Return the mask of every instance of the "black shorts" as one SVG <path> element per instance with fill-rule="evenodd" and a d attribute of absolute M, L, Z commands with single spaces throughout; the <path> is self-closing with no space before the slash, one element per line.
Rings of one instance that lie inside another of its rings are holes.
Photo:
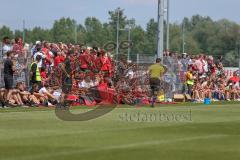
<path fill-rule="evenodd" d="M 71 92 L 72 86 L 72 82 L 71 78 L 66 77 L 64 78 L 63 79 L 62 92 L 67 94 Z"/>
<path fill-rule="evenodd" d="M 152 94 L 152 95 L 157 94 L 154 92 L 158 92 L 160 88 L 160 82 L 159 78 L 150 78 L 150 80 L 149 81 Z"/>
<path fill-rule="evenodd" d="M 5 89 L 10 90 L 8 89 L 13 89 L 13 77 L 9 76 L 5 76 L 7 77 L 4 76 L 5 87 Z"/>

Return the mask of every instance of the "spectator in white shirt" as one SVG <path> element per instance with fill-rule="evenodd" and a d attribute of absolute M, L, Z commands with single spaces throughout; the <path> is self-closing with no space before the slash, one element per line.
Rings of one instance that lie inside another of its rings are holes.
<path fill-rule="evenodd" d="M 41 52 L 41 48 L 40 47 L 36 49 L 37 51 L 34 55 L 34 61 L 36 61 L 36 57 L 39 55 L 41 56 L 41 60 L 38 64 L 38 67 L 41 68 L 42 67 L 43 59 L 44 58 L 45 58 L 44 54 Z"/>
<path fill-rule="evenodd" d="M 9 37 L 4 37 L 3 40 L 3 45 L 1 58 L 2 56 L 4 59 L 7 58 L 6 54 L 7 52 L 12 50 L 12 48 L 11 41 Z"/>
<path fill-rule="evenodd" d="M 88 89 L 95 86 L 93 82 L 88 75 L 84 80 L 79 83 L 79 88 L 84 88 Z"/>

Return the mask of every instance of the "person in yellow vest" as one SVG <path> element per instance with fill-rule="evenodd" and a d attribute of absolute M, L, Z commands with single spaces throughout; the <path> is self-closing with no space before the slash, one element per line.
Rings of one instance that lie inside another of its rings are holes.
<path fill-rule="evenodd" d="M 186 73 L 186 83 L 188 92 L 187 92 L 191 97 L 192 95 L 192 91 L 194 83 L 194 78 L 192 70 L 193 69 L 189 67 L 187 72 Z"/>
<path fill-rule="evenodd" d="M 31 65 L 30 77 L 30 81 L 31 85 L 36 84 L 38 85 L 38 88 L 41 88 L 42 84 L 41 81 L 42 81 L 41 79 L 40 70 L 38 66 L 38 64 L 41 60 L 42 59 L 41 55 L 37 55 L 36 57 L 36 61 L 34 61 Z"/>
<path fill-rule="evenodd" d="M 161 64 L 161 60 L 162 59 L 158 58 L 156 59 L 156 63 L 150 66 L 148 70 L 149 70 L 149 79 L 150 77 L 149 81 L 151 90 L 152 99 L 151 102 L 151 106 L 154 107 L 154 104 L 157 98 L 157 95 L 159 91 L 160 87 L 160 82 L 162 79 L 163 75 L 167 72 L 167 68 L 163 65 Z"/>

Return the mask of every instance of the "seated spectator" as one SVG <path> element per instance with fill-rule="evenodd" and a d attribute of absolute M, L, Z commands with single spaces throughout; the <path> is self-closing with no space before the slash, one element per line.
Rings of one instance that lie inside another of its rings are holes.
<path fill-rule="evenodd" d="M 211 81 L 208 81 L 206 86 L 203 87 L 203 91 L 204 97 L 202 98 L 208 98 L 212 99 L 212 89 L 211 91 L 213 84 Z"/>
<path fill-rule="evenodd" d="M 218 86 L 218 93 L 219 95 L 218 96 L 219 100 L 225 100 L 225 84 L 221 83 L 219 83 Z"/>
<path fill-rule="evenodd" d="M 4 88 L 0 88 L 0 101 L 2 108 L 5 108 L 5 103 L 3 102 L 5 102 L 4 98 L 5 100 L 4 96 L 5 90 Z"/>
<path fill-rule="evenodd" d="M 225 92 L 226 96 L 226 100 L 229 101 L 233 100 L 233 101 L 237 100 L 238 91 L 237 88 L 234 87 L 234 83 L 230 81 L 227 85 L 226 88 L 226 94 Z"/>
<path fill-rule="evenodd" d="M 50 106 L 54 106 L 52 105 L 57 103 L 57 100 L 53 94 L 54 91 L 50 88 L 43 87 L 37 92 L 40 94 L 44 96 L 45 97 L 48 104 L 46 105 Z"/>
<path fill-rule="evenodd" d="M 204 97 L 202 93 L 203 93 L 203 89 L 200 82 L 198 81 L 197 80 L 193 88 L 193 99 L 198 102 L 203 102 L 203 97 Z"/>
<path fill-rule="evenodd" d="M 93 82 L 90 78 L 90 76 L 87 76 L 86 78 L 82 80 L 79 84 L 79 88 L 84 88 L 88 89 L 92 87 L 94 87 L 94 83 Z"/>
<path fill-rule="evenodd" d="M 56 99 L 58 103 L 60 102 L 62 90 L 58 87 L 56 88 L 58 89 L 53 90 L 52 96 L 53 94 L 54 99 Z"/>
<path fill-rule="evenodd" d="M 20 81 L 18 84 L 17 82 L 16 88 L 12 90 L 12 93 L 10 97 L 9 103 L 10 107 L 18 107 L 16 106 L 24 107 L 28 107 L 24 105 L 27 105 L 25 104 L 30 105 L 30 103 L 24 103 L 24 102 L 28 101 L 29 102 L 28 99 L 26 100 L 25 98 L 27 97 L 22 96 L 25 95 L 26 95 L 28 94 L 20 90 L 21 88 L 22 83 Z"/>
<path fill-rule="evenodd" d="M 25 90 L 25 87 L 23 83 L 21 82 L 20 82 L 16 84 L 16 89 L 17 89 L 19 94 L 22 101 L 25 105 L 32 105 L 31 100 L 32 100 L 31 93 Z"/>
<path fill-rule="evenodd" d="M 36 84 L 35 83 L 32 87 L 31 94 L 35 96 L 33 97 L 36 97 L 36 100 L 37 104 L 42 104 L 40 105 L 48 106 L 48 97 L 45 95 L 41 93 L 39 93 L 39 86 Z"/>

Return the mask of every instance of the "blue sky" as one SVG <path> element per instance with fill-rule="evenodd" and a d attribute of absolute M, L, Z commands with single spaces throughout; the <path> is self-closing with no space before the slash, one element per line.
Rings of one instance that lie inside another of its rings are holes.
<path fill-rule="evenodd" d="M 31 28 L 35 26 L 39 26 L 45 28 L 50 28 L 55 20 L 64 17 L 70 17 L 75 19 L 79 23 L 84 23 L 84 19 L 89 16 L 93 16 L 105 22 L 108 20 L 108 11 L 120 7 L 125 9 L 125 14 L 130 18 L 135 18 L 137 23 L 145 28 L 147 23 L 150 18 L 157 18 L 157 0 L 0 0 L 0 26 L 5 25 L 9 26 L 13 29 L 22 29 L 22 20 L 25 19 L 27 28 Z M 185 16 L 190 17 L 195 14 L 199 14 L 205 16 L 209 16 L 216 20 L 226 18 L 236 22 L 240 24 L 240 17 L 238 13 L 240 5 L 240 0 L 170 0 L 170 22 L 180 22 Z"/>

